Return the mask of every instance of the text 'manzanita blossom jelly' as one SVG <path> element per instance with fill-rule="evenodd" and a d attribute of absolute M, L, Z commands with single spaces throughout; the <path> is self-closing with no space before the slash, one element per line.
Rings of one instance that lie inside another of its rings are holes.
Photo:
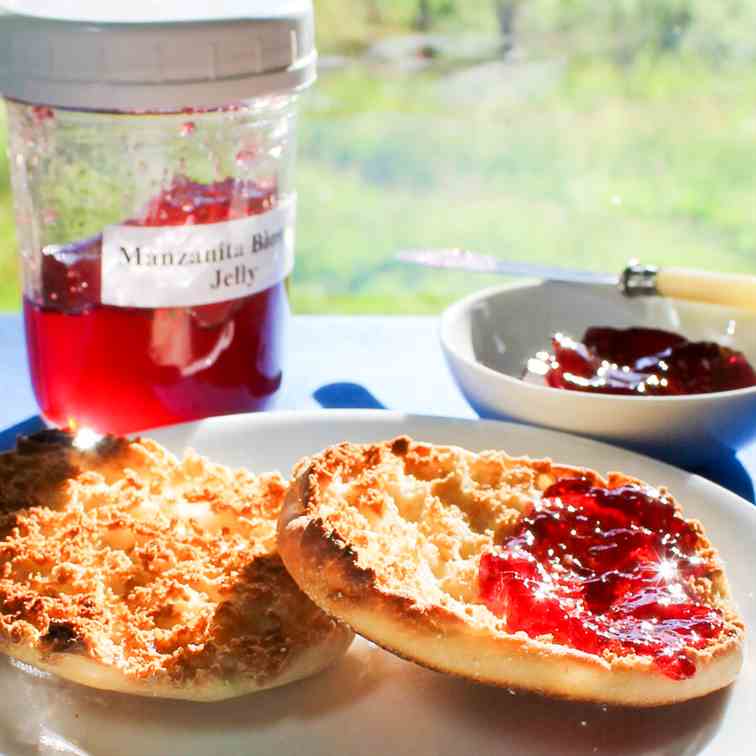
<path fill-rule="evenodd" d="M 286 284 L 294 262 L 295 194 L 293 180 L 297 94 L 314 81 L 316 60 L 311 0 L 264 1 L 240 0 L 213 5 L 192 0 L 114 4 L 86 0 L 65 11 L 44 0 L 24 4 L 23 11 L 0 11 L 0 88 L 6 100 L 9 125 L 9 151 L 23 279 L 23 302 L 31 377 L 42 413 L 49 422 L 123 433 L 206 416 L 263 409 L 281 384 L 283 340 L 289 309 Z"/>

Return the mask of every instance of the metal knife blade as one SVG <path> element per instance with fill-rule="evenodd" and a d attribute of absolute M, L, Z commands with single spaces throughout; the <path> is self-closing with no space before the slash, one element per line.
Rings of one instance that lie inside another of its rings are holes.
<path fill-rule="evenodd" d="M 539 264 L 509 261 L 462 249 L 412 249 L 399 252 L 396 256 L 398 260 L 428 267 L 447 269 L 456 269 L 474 272 L 499 274 L 511 276 L 521 276 L 575 283 L 585 283 L 611 285 L 615 286 L 620 283 L 620 276 L 613 274 Z"/>

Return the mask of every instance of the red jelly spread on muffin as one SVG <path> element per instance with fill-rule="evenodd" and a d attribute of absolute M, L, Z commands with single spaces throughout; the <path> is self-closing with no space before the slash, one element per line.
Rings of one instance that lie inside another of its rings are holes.
<path fill-rule="evenodd" d="M 699 600 L 692 586 L 695 579 L 714 572 L 716 565 L 695 552 L 699 537 L 694 527 L 677 513 L 670 499 L 652 489 L 631 484 L 611 489 L 595 486 L 585 478 L 559 480 L 545 491 L 542 498 L 522 517 L 515 530 L 495 552 L 485 554 L 480 560 L 479 589 L 483 602 L 491 611 L 505 619 L 507 632 L 524 631 L 529 637 L 550 636 L 553 642 L 592 654 L 648 655 L 667 676 L 680 680 L 694 675 L 696 666 L 688 650 L 702 648 L 721 633 L 724 621 L 719 612 Z"/>

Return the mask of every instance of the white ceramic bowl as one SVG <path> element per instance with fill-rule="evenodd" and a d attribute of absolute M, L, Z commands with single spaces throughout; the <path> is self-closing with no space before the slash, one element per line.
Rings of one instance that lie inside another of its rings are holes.
<path fill-rule="evenodd" d="M 478 292 L 450 306 L 441 317 L 441 341 L 449 366 L 461 390 L 474 409 L 483 417 L 503 418 L 590 436 L 633 448 L 684 466 L 708 465 L 721 454 L 737 449 L 756 437 L 756 387 L 716 393 L 671 397 L 599 395 L 535 385 L 520 380 L 526 361 L 538 351 L 549 348 L 552 334 L 559 331 L 580 339 L 588 326 L 655 327 L 678 332 L 690 339 L 716 341 L 744 352 L 750 363 L 756 365 L 756 314 L 734 309 L 654 297 L 628 298 L 612 287 L 542 282 L 500 287 Z"/>

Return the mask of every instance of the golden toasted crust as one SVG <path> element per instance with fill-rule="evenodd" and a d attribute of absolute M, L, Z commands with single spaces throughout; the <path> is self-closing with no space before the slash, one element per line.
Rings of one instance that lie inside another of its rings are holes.
<path fill-rule="evenodd" d="M 566 698 L 632 706 L 655 706 L 700 696 L 731 683 L 742 664 L 743 626 L 731 603 L 724 572 L 699 523 L 693 523 L 700 538 L 696 552 L 712 565 L 711 573 L 695 582 L 698 597 L 722 612 L 726 626 L 721 636 L 702 650 L 689 649 L 698 669 L 693 677 L 678 681 L 664 675 L 648 656 L 593 655 L 553 643 L 550 635 L 532 639 L 522 632 L 507 633 L 504 621 L 489 611 L 477 594 L 477 573 L 480 556 L 513 531 L 524 510 L 559 478 L 582 476 L 610 489 L 636 480 L 620 474 L 610 474 L 606 481 L 593 471 L 552 464 L 549 460 L 513 459 L 501 452 L 472 453 L 459 448 L 417 443 L 405 437 L 374 445 L 340 444 L 299 463 L 279 521 L 278 542 L 283 562 L 301 588 L 320 606 L 368 638 L 403 657 L 431 668 L 487 683 L 540 692 Z"/>
<path fill-rule="evenodd" d="M 318 671 L 344 652 L 352 639 L 351 632 L 318 609 L 295 585 L 276 552 L 275 525 L 288 487 L 278 474 L 254 475 L 242 470 L 232 471 L 189 452 L 181 462 L 152 440 L 105 439 L 90 450 L 78 450 L 65 433 L 22 441 L 15 452 L 0 456 L 0 651 L 86 685 L 132 693 L 197 700 L 218 700 L 278 685 Z"/>

